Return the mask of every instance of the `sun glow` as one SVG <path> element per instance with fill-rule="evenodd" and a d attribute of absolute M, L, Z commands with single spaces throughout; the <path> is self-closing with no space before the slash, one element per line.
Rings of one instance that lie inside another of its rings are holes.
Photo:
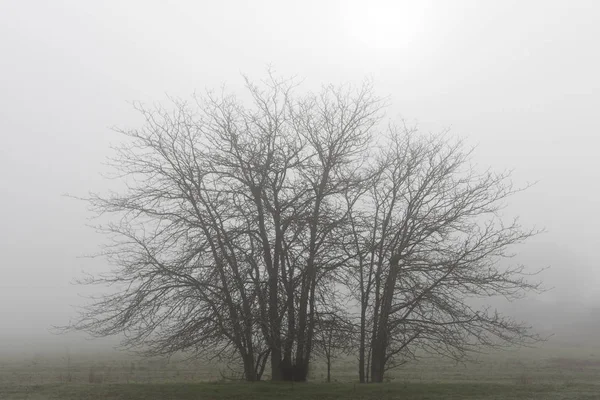
<path fill-rule="evenodd" d="M 418 2 L 413 3 L 398 1 L 378 1 L 366 2 L 346 2 L 345 17 L 345 24 L 348 35 L 364 46 L 377 49 L 406 49 L 412 46 L 424 32 L 425 19 L 424 15 L 426 10 L 418 6 Z"/>

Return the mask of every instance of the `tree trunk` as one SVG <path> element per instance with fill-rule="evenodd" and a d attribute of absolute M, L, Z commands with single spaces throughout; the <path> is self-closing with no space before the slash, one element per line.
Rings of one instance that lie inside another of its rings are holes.
<path fill-rule="evenodd" d="M 264 354 L 259 354 L 257 359 L 256 361 L 255 372 L 256 370 L 257 380 L 260 381 L 261 380 L 266 367 L 267 361 L 269 359 L 270 353 L 270 349 Z"/>
<path fill-rule="evenodd" d="M 274 267 L 269 271 L 269 317 L 270 333 L 271 367 L 271 380 L 276 381 L 282 380 L 281 365 L 282 354 L 281 331 L 279 320 L 279 314 L 278 309 L 279 305 L 278 292 L 278 263 L 276 262 Z"/>
<path fill-rule="evenodd" d="M 244 364 L 244 372 L 245 380 L 250 382 L 254 382 L 258 380 L 258 377 L 257 372 L 255 367 L 254 356 L 251 354 L 246 356 L 243 360 Z"/>
<path fill-rule="evenodd" d="M 271 349 L 271 381 L 279 381 L 284 380 L 283 378 L 282 369 L 281 350 L 273 347 Z"/>
<path fill-rule="evenodd" d="M 366 375 L 365 379 L 366 383 L 370 382 L 370 374 L 371 358 L 372 348 L 370 347 L 368 351 L 368 353 L 366 357 L 366 364 L 365 375 Z"/>
<path fill-rule="evenodd" d="M 309 368 L 309 361 L 308 359 L 300 358 L 302 359 L 298 359 L 296 363 L 293 367 L 293 379 L 294 381 L 303 382 L 307 381 L 308 372 Z"/>
<path fill-rule="evenodd" d="M 278 315 L 278 298 L 277 294 L 278 286 L 278 270 L 274 270 L 270 272 L 269 283 L 269 325 L 271 326 L 270 333 L 271 339 L 270 343 L 271 357 L 271 381 L 278 381 L 282 380 L 281 365 L 281 334 Z"/>
<path fill-rule="evenodd" d="M 366 311 L 364 305 L 365 304 L 361 304 L 360 338 L 359 351 L 359 383 L 366 383 L 365 376 L 365 358 L 366 326 Z"/>
<path fill-rule="evenodd" d="M 312 276 L 314 269 L 313 261 L 309 258 L 306 275 L 304 278 L 300 300 L 300 305 L 298 323 L 298 338 L 296 354 L 296 362 L 293 367 L 293 380 L 298 381 L 306 381 L 307 377 L 312 343 L 312 337 L 314 330 L 314 288 L 311 287 L 313 280 Z"/>
<path fill-rule="evenodd" d="M 382 342 L 376 344 L 372 351 L 371 362 L 371 366 L 370 381 L 374 383 L 379 383 L 383 382 L 383 377 L 385 370 L 385 344 Z"/>
<path fill-rule="evenodd" d="M 383 377 L 385 369 L 387 348 L 388 344 L 388 331 L 389 317 L 391 312 L 394 290 L 399 268 L 400 256 L 395 256 L 390 261 L 390 271 L 386 280 L 381 303 L 379 316 L 374 337 L 372 343 L 371 368 L 371 382 L 378 383 L 383 382 Z"/>

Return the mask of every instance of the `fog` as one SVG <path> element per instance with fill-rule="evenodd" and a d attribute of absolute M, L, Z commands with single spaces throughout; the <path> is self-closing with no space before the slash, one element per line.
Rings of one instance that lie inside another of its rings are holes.
<path fill-rule="evenodd" d="M 76 343 L 82 348 L 112 341 L 88 342 L 49 333 L 50 326 L 68 323 L 89 290 L 71 283 L 83 270 L 97 272 L 107 268 L 103 260 L 80 257 L 96 251 L 103 238 L 86 226 L 90 215 L 84 204 L 62 195 L 84 195 L 90 191 L 105 191 L 116 184 L 101 178 L 110 144 L 120 139 L 109 127 L 136 127 L 141 121 L 130 103 L 138 100 L 150 103 L 166 102 L 166 95 L 187 97 L 194 92 L 226 85 L 234 92 L 243 86 L 241 72 L 256 80 L 263 78 L 268 64 L 280 75 L 302 77 L 306 90 L 328 83 L 358 82 L 372 77 L 377 94 L 391 98 L 387 117 L 417 123 L 423 131 L 437 132 L 447 128 L 477 147 L 475 158 L 480 166 L 513 170 L 516 184 L 538 181 L 532 188 L 514 197 L 507 212 L 521 217 L 524 226 L 546 227 L 547 232 L 518 248 L 515 262 L 525 263 L 531 271 L 550 266 L 540 277 L 551 290 L 517 305 L 497 304 L 546 331 L 572 332 L 575 326 L 585 326 L 586 334 L 600 333 L 599 215 L 597 208 L 600 185 L 600 118 L 600 53 L 597 41 L 600 36 L 600 3 L 593 1 L 304 1 L 300 2 L 258 1 L 185 2 L 181 1 L 6 1 L 0 2 L 0 175 L 1 181 L 0 220 L 0 349 L 35 349 Z"/>

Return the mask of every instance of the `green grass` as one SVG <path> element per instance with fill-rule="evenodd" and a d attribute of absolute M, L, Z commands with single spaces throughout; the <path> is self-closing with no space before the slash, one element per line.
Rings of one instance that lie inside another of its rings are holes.
<path fill-rule="evenodd" d="M 538 399 L 542 400 L 565 399 L 600 399 L 600 386 L 582 384 L 574 385 L 517 385 L 470 383 L 393 383 L 374 385 L 309 383 L 305 384 L 276 384 L 263 382 L 254 384 L 246 383 L 206 383 L 184 384 L 114 384 L 92 385 L 58 385 L 16 386 L 0 388 L 0 399 L 19 399 L 40 400 L 45 399 L 80 400 L 160 400 L 219 400 L 298 399 L 342 399 L 371 400 L 398 399 L 407 400 L 448 399 L 480 399 L 485 400 L 498 399 Z"/>
<path fill-rule="evenodd" d="M 600 348 L 593 346 L 545 346 L 535 349 L 521 349 L 482 356 L 474 363 L 458 364 L 442 359 L 425 359 L 388 372 L 386 384 L 357 385 L 356 360 L 351 358 L 337 360 L 332 371 L 334 383 L 324 383 L 326 370 L 322 362 L 312 363 L 309 383 L 299 384 L 262 382 L 253 384 L 232 381 L 223 383 L 221 373 L 229 370 L 223 366 L 201 360 L 187 361 L 180 359 L 140 359 L 121 353 L 76 354 L 68 361 L 59 354 L 9 357 L 0 357 L 0 400 L 96 400 L 137 400 L 203 400 L 306 399 L 310 400 L 331 399 L 353 399 L 357 400 L 394 399 L 410 400 L 441 399 L 458 400 L 462 399 L 501 400 L 536 399 L 541 400 L 600 399 Z M 89 383 L 92 370 L 101 376 L 101 383 Z"/>

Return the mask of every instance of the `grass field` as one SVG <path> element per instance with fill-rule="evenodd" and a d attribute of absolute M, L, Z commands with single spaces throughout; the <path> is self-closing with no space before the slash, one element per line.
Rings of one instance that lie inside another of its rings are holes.
<path fill-rule="evenodd" d="M 163 400 L 174 399 L 242 399 L 246 400 L 263 399 L 343 399 L 367 400 L 384 399 L 505 399 L 600 399 L 599 386 L 582 384 L 574 386 L 552 385 L 516 385 L 473 383 L 391 383 L 379 385 L 360 385 L 345 383 L 276 384 L 264 382 L 252 384 L 232 383 L 218 383 L 140 384 L 72 385 L 46 385 L 4 388 L 0 392 L 3 399 L 79 399 L 94 400 L 98 399 L 142 400 L 159 399 Z"/>
<path fill-rule="evenodd" d="M 389 373 L 385 385 L 356 385 L 355 362 L 350 359 L 337 361 L 332 371 L 333 383 L 324 383 L 325 371 L 323 364 L 315 363 L 310 374 L 310 382 L 305 384 L 275 384 L 268 382 L 250 384 L 222 380 L 226 369 L 220 366 L 200 361 L 191 362 L 175 359 L 141 359 L 114 353 L 79 355 L 39 354 L 29 357 L 0 357 L 0 399 L 29 399 L 34 400 L 57 399 L 162 399 L 245 399 L 486 399 L 600 399 L 600 349 L 589 346 L 544 346 L 540 348 L 505 352 L 482 356 L 475 362 L 457 365 L 446 360 L 432 359 L 410 364 Z"/>

